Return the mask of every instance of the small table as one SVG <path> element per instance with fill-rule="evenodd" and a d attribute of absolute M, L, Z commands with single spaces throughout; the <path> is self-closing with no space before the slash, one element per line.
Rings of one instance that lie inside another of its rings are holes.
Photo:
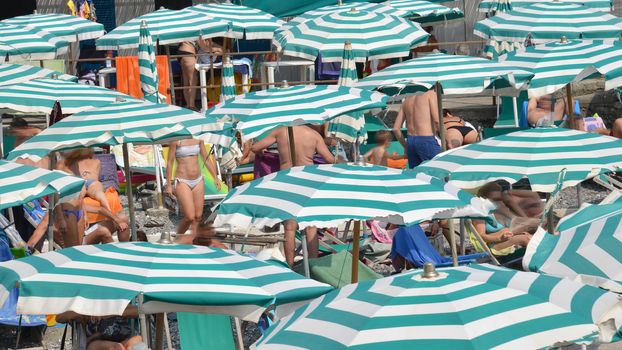
<path fill-rule="evenodd" d="M 274 79 L 274 75 L 276 67 L 300 67 L 302 80 L 305 80 L 306 76 L 308 76 L 308 81 L 312 82 L 315 81 L 315 64 L 313 61 L 305 60 L 295 60 L 291 61 L 278 61 L 261 62 L 261 82 L 264 84 L 269 83 L 268 87 L 273 88 Z M 262 90 L 266 90 L 266 85 L 262 85 Z"/>
<path fill-rule="evenodd" d="M 108 75 L 112 74 L 116 74 L 116 67 L 107 67 L 109 68 L 104 68 L 99 70 L 98 72 L 99 86 L 105 88 L 106 86 L 106 79 Z"/>
<path fill-rule="evenodd" d="M 206 112 L 208 105 L 207 91 L 205 87 L 207 84 L 207 72 L 212 68 L 211 64 L 195 64 L 195 69 L 199 71 L 201 91 L 201 105 L 202 107 L 201 112 Z M 222 62 L 218 62 L 213 64 L 213 69 L 220 69 L 222 66 Z M 246 93 L 250 91 L 250 86 L 246 84 L 243 84 L 243 92 Z M 242 74 L 242 82 L 248 82 L 249 74 Z M 234 65 L 235 68 L 235 62 Z"/>

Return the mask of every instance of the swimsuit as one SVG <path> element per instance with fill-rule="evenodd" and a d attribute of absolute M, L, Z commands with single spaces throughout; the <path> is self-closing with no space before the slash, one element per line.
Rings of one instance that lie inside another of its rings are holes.
<path fill-rule="evenodd" d="M 67 217 L 71 214 L 75 216 L 76 217 L 76 221 L 80 221 L 84 215 L 84 211 L 82 210 L 64 209 L 63 208 L 63 212 Z"/>
<path fill-rule="evenodd" d="M 175 185 L 176 185 L 181 182 L 182 183 L 183 183 L 190 187 L 190 189 L 194 189 L 196 186 L 202 182 L 203 182 L 203 177 L 202 175 L 195 179 L 187 179 L 179 178 L 179 177 L 175 179 Z"/>
<path fill-rule="evenodd" d="M 425 161 L 433 158 L 442 151 L 435 137 L 433 136 L 419 136 L 407 135 L 407 148 L 408 164 L 411 169 Z"/>
<path fill-rule="evenodd" d="M 175 156 L 178 158 L 183 158 L 187 157 L 196 156 L 200 153 L 200 147 L 199 143 L 194 145 L 184 146 L 180 146 L 178 145 L 175 152 Z"/>
<path fill-rule="evenodd" d="M 473 129 L 467 126 L 452 126 L 447 128 L 450 129 L 455 129 L 459 131 L 462 134 L 463 138 L 467 136 L 471 131 L 475 131 Z"/>

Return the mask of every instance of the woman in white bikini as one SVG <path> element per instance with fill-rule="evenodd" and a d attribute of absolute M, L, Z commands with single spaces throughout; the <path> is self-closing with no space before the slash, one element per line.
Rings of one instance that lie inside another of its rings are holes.
<path fill-rule="evenodd" d="M 177 230 L 178 235 L 184 234 L 190 227 L 193 235 L 187 236 L 177 240 L 178 243 L 191 244 L 195 234 L 203 213 L 204 193 L 204 181 L 199 164 L 199 158 L 204 163 L 214 179 L 217 189 L 220 190 L 221 183 L 217 173 L 215 164 L 211 161 L 202 141 L 194 139 L 176 141 L 169 145 L 169 150 L 167 162 L 166 175 L 166 179 L 172 179 L 173 166 L 176 159 L 177 166 L 174 178 L 174 193 L 178 201 L 184 218 L 179 222 Z M 173 196 L 172 182 L 168 181 L 165 190 L 167 195 Z"/>

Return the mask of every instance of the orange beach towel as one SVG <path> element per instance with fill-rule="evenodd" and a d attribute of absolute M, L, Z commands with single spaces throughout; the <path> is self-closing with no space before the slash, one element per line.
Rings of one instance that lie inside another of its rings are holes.
<path fill-rule="evenodd" d="M 124 57 L 116 57 L 116 69 L 117 91 L 139 98 L 143 98 L 143 94 L 140 87 L 140 76 L 137 56 L 128 56 Z M 156 64 L 159 82 L 158 87 L 159 92 L 167 96 L 167 103 L 171 104 L 171 96 L 168 90 L 170 86 L 169 73 L 169 67 L 166 55 L 156 56 Z"/>

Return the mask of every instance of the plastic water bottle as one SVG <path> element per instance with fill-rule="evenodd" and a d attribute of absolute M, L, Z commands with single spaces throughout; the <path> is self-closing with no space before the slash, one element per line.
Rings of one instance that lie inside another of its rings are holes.
<path fill-rule="evenodd" d="M 112 68 L 112 51 L 107 51 L 106 56 L 106 60 L 105 62 L 106 68 Z"/>

